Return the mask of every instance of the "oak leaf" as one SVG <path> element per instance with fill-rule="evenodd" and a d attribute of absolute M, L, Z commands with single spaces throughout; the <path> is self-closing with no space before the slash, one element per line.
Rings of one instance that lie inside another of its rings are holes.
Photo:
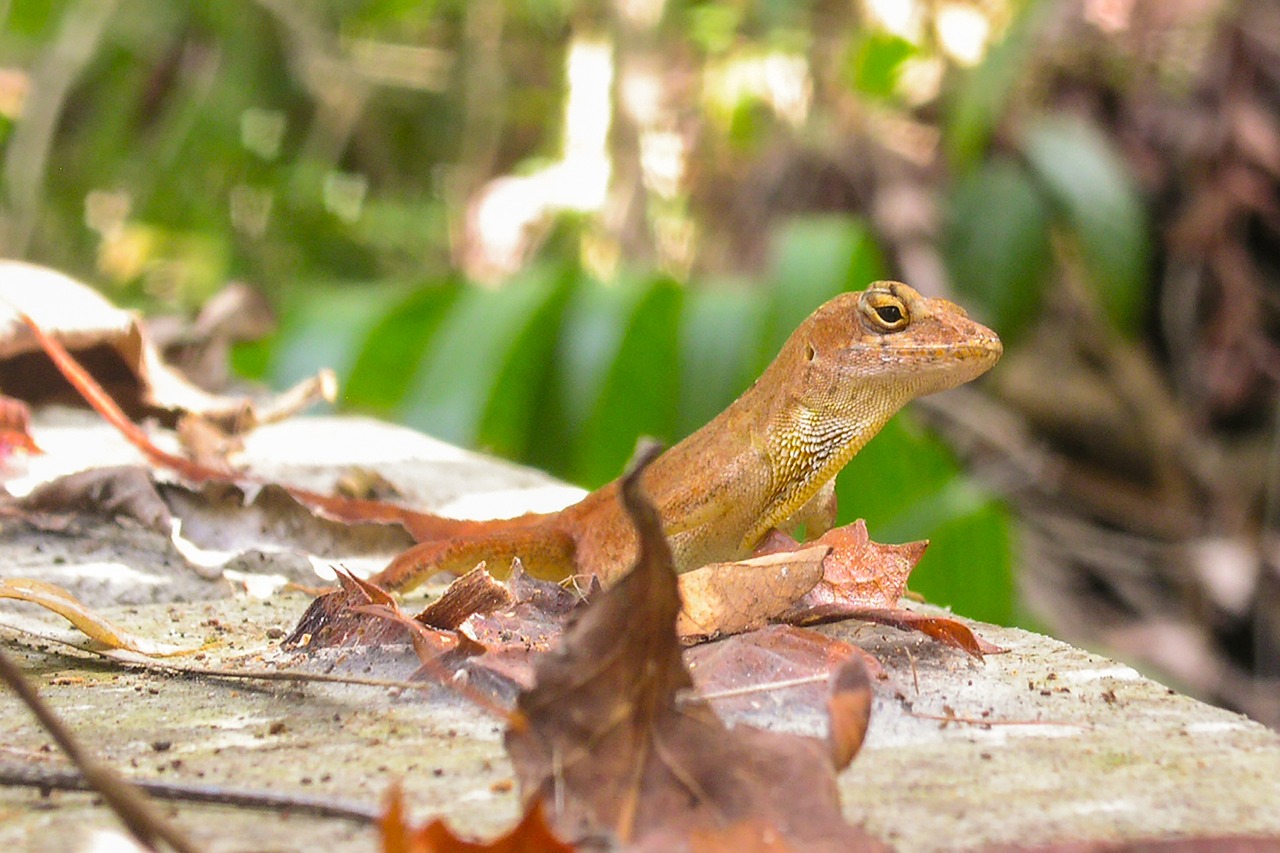
<path fill-rule="evenodd" d="M 927 547 L 927 540 L 897 545 L 877 543 L 870 539 L 865 522 L 860 521 L 829 531 L 815 542 L 829 546 L 830 551 L 823 561 L 823 578 L 777 620 L 804 625 L 854 618 L 921 632 L 948 645 L 959 648 L 976 657 L 1004 650 L 980 639 L 962 622 L 948 617 L 923 614 L 901 608 L 898 603 L 906 591 L 907 580 Z"/>

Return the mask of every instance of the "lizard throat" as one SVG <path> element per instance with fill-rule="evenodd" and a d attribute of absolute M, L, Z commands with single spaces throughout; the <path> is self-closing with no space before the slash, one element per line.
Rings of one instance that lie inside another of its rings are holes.
<path fill-rule="evenodd" d="M 897 407 L 884 409 L 882 416 L 850 420 L 829 418 L 811 410 L 801 410 L 790 429 L 778 431 L 781 440 L 769 449 L 774 472 L 775 495 L 761 514 L 757 523 L 745 536 L 742 545 L 744 551 L 751 551 L 771 529 L 777 527 L 801 508 L 844 468 L 889 419 Z"/>

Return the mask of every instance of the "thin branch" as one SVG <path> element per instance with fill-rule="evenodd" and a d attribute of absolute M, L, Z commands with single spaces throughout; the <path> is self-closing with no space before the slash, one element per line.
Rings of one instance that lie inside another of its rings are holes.
<path fill-rule="evenodd" d="M 43 727 L 79 769 L 86 787 L 100 794 L 135 839 L 146 847 L 153 849 L 161 840 L 180 853 L 197 853 L 198 847 L 163 817 L 145 797 L 121 775 L 89 754 L 43 700 L 9 657 L 0 650 L 0 676 L 29 708 Z"/>
<path fill-rule="evenodd" d="M 363 804 L 328 798 L 298 795 L 269 791 L 133 779 L 129 783 L 158 800 L 201 803 L 350 820 L 362 823 L 373 823 L 380 817 L 377 809 Z M 31 787 L 47 790 L 80 791 L 95 790 L 82 773 L 69 769 L 0 762 L 0 786 Z"/>

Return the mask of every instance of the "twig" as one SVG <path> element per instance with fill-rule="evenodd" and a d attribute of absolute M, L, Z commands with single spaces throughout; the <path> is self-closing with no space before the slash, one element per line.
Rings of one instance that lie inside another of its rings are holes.
<path fill-rule="evenodd" d="M 924 720 L 971 725 L 987 728 L 999 726 L 1050 726 L 1080 728 L 1091 728 L 1088 723 L 1076 723 L 1046 720 L 997 720 L 949 715 L 940 715 L 906 711 L 907 716 Z"/>
<path fill-rule="evenodd" d="M 84 750 L 71 732 L 44 702 L 9 657 L 0 650 L 0 676 L 28 707 L 68 757 L 79 769 L 86 787 L 99 793 L 124 824 L 132 836 L 146 847 L 153 848 L 161 840 L 180 853 L 197 853 L 198 848 L 174 826 L 164 819 L 148 800 L 122 776 Z"/>
<path fill-rule="evenodd" d="M 787 689 L 793 687 L 826 682 L 832 678 L 828 672 L 824 674 L 809 676 L 787 680 L 747 686 L 702 694 L 698 694 L 695 698 L 699 700 L 712 701 L 756 693 Z"/>
<path fill-rule="evenodd" d="M 203 803 L 272 811 L 281 811 L 369 823 L 375 822 L 380 815 L 377 809 L 357 803 L 321 797 L 296 795 L 269 791 L 132 779 L 131 784 L 157 800 Z M 47 790 L 81 791 L 93 789 L 82 773 L 69 769 L 0 762 L 0 786 L 31 787 Z"/>

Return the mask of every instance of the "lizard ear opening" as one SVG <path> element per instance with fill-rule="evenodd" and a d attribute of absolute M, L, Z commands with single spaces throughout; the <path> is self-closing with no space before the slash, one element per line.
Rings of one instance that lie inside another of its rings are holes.
<path fill-rule="evenodd" d="M 804 350 L 804 354 L 806 361 L 813 361 L 816 355 L 815 347 L 810 342 L 806 342 Z"/>

